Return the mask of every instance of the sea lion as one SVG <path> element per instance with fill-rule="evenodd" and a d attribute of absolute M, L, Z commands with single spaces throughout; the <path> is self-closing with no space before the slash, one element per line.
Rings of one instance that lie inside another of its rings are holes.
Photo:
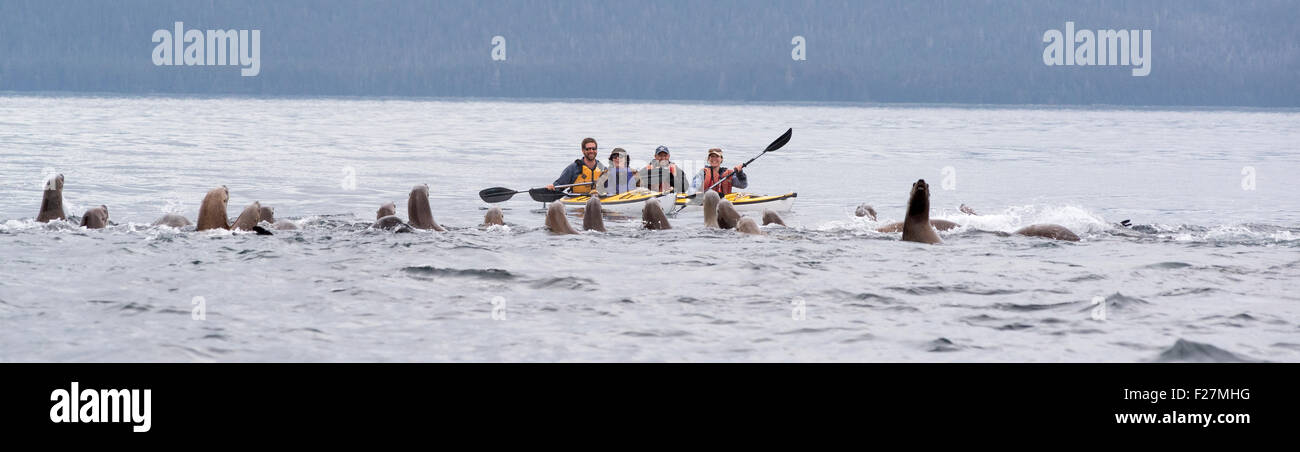
<path fill-rule="evenodd" d="M 82 216 L 81 226 L 90 229 L 101 229 L 107 226 L 109 217 L 107 208 L 103 204 L 101 206 L 89 209 Z"/>
<path fill-rule="evenodd" d="M 660 203 L 653 200 L 645 201 L 642 211 L 642 224 L 644 228 L 652 230 L 663 230 L 672 229 Z"/>
<path fill-rule="evenodd" d="M 954 222 L 948 220 L 936 219 L 930 219 L 930 225 L 939 231 L 946 231 L 954 229 L 960 227 L 960 225 Z"/>
<path fill-rule="evenodd" d="M 226 211 L 229 196 L 227 186 L 223 186 L 210 190 L 205 196 L 201 204 L 196 228 L 197 232 L 212 229 L 230 229 Z"/>
<path fill-rule="evenodd" d="M 854 214 L 858 217 L 866 217 L 873 221 L 877 221 L 877 213 L 871 205 L 865 204 L 860 204 L 856 209 Z"/>
<path fill-rule="evenodd" d="M 601 232 L 607 232 L 603 223 L 602 209 L 600 200 L 598 196 L 590 196 L 585 205 L 583 220 L 583 230 L 593 230 Z"/>
<path fill-rule="evenodd" d="M 929 220 L 932 227 L 939 231 L 946 231 L 960 227 L 960 225 L 951 221 L 939 219 L 933 219 Z M 882 227 L 876 228 L 877 232 L 888 233 L 897 233 L 903 231 L 903 222 L 894 222 Z"/>
<path fill-rule="evenodd" d="M 778 224 L 782 226 L 786 226 L 786 225 L 780 216 L 775 212 L 771 210 L 764 210 L 762 217 L 762 224 L 765 226 L 771 224 Z"/>
<path fill-rule="evenodd" d="M 545 227 L 553 234 L 575 234 L 579 233 L 571 226 L 566 216 L 564 206 L 560 201 L 550 203 L 548 207 L 545 220 Z"/>
<path fill-rule="evenodd" d="M 901 240 L 933 244 L 943 243 L 937 232 L 931 224 L 929 218 L 930 205 L 928 184 L 923 179 L 919 179 L 912 187 L 907 208 L 907 214 L 903 223 Z"/>
<path fill-rule="evenodd" d="M 741 217 L 741 216 L 730 201 L 723 198 L 719 203 L 717 209 L 717 220 L 720 228 L 725 229 L 734 229 Z"/>
<path fill-rule="evenodd" d="M 376 219 L 379 219 L 384 217 L 396 215 L 396 208 L 395 203 L 390 202 L 383 205 L 378 209 Z"/>
<path fill-rule="evenodd" d="M 487 211 L 484 217 L 484 221 L 483 226 L 504 225 L 503 211 L 500 207 L 494 206 Z"/>
<path fill-rule="evenodd" d="M 274 229 L 279 230 L 298 230 L 299 228 L 295 222 L 285 219 L 278 220 L 272 225 Z"/>
<path fill-rule="evenodd" d="M 703 206 L 704 218 L 706 228 L 720 228 L 717 217 L 718 217 L 717 207 L 720 201 L 720 197 L 716 191 L 710 190 L 704 194 Z"/>
<path fill-rule="evenodd" d="M 408 200 L 408 214 L 409 224 L 413 227 L 426 230 L 430 229 L 441 232 L 446 230 L 434 220 L 431 211 L 428 196 L 429 192 L 429 188 L 427 184 L 415 185 L 410 193 Z"/>
<path fill-rule="evenodd" d="M 259 215 L 260 221 L 264 221 L 274 225 L 276 221 L 274 217 L 274 208 L 267 206 L 261 206 L 259 210 Z"/>
<path fill-rule="evenodd" d="M 153 222 L 152 226 L 166 226 L 175 228 L 179 228 L 191 225 L 189 220 L 183 216 L 178 214 L 172 214 L 168 213 L 161 217 L 154 222 Z"/>
<path fill-rule="evenodd" d="M 737 223 L 735 229 L 739 232 L 754 235 L 765 235 L 754 220 L 748 217 L 742 217 Z"/>
<path fill-rule="evenodd" d="M 231 229 L 249 231 L 254 231 L 260 221 L 261 207 L 259 202 L 255 201 L 244 209 L 231 226 Z"/>
<path fill-rule="evenodd" d="M 398 233 L 408 233 L 413 232 L 413 228 L 395 215 L 389 215 L 377 219 L 371 226 L 371 228 L 378 229 L 389 230 Z"/>
<path fill-rule="evenodd" d="M 1036 237 L 1049 238 L 1057 240 L 1074 241 L 1080 241 L 1079 237 L 1067 228 L 1054 224 L 1034 224 L 1020 229 L 1014 232 L 1017 234 Z M 960 210 L 967 214 L 975 216 L 979 215 L 971 208 L 962 203 Z M 1130 220 L 1125 220 L 1116 226 L 1125 227 L 1129 226 Z"/>
<path fill-rule="evenodd" d="M 40 210 L 36 219 L 37 222 L 48 222 L 55 219 L 62 220 L 66 220 L 66 216 L 63 209 L 62 192 L 65 177 L 61 174 L 57 174 L 46 179 Z"/>
<path fill-rule="evenodd" d="M 1016 234 L 1037 237 L 1049 238 L 1057 240 L 1074 241 L 1080 241 L 1079 237 L 1067 228 L 1054 224 L 1034 224 L 1015 231 Z"/>

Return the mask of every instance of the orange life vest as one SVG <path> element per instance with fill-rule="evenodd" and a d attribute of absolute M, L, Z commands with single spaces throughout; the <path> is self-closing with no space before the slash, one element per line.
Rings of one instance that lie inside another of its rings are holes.
<path fill-rule="evenodd" d="M 580 167 L 581 171 L 571 183 L 578 184 L 578 183 L 595 182 L 600 178 L 604 171 L 598 161 L 595 168 L 587 167 L 580 158 L 574 162 Z M 586 193 L 595 190 L 594 185 L 575 186 L 570 188 L 571 193 Z"/>
<path fill-rule="evenodd" d="M 706 166 L 704 169 L 704 179 L 701 187 L 708 188 L 718 181 L 722 174 L 726 174 L 727 168 L 713 167 Z M 732 192 L 732 184 L 731 179 L 734 174 L 728 175 L 724 181 L 713 189 L 723 196 Z"/>

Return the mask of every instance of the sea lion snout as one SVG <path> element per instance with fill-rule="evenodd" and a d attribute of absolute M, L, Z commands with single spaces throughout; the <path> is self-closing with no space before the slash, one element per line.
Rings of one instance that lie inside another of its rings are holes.
<path fill-rule="evenodd" d="M 64 176 L 61 174 L 55 174 L 48 177 L 46 181 L 44 189 L 48 191 L 58 191 L 62 190 L 64 181 Z"/>

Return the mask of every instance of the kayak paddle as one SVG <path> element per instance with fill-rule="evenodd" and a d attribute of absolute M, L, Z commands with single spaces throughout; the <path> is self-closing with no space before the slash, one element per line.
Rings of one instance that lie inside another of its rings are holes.
<path fill-rule="evenodd" d="M 508 200 L 516 194 L 528 191 L 534 200 L 548 199 L 540 202 L 550 202 L 561 198 L 566 195 L 562 191 L 550 190 L 544 187 L 537 188 L 521 191 L 511 189 L 503 187 L 492 187 L 480 191 L 479 196 L 484 202 L 491 203 L 496 203 Z M 562 185 L 555 186 L 555 188 L 564 188 L 577 186 L 590 185 L 594 184 L 594 181 L 585 183 Z"/>
<path fill-rule="evenodd" d="M 790 141 L 792 134 L 792 127 L 782 135 L 768 145 L 766 149 L 741 165 L 742 170 L 754 161 L 766 153 L 780 149 Z M 702 198 L 698 198 L 698 195 L 713 189 L 724 181 L 731 177 L 732 171 L 729 170 L 713 184 L 700 192 L 690 194 L 686 196 L 691 201 L 676 210 L 674 214 L 682 210 L 688 205 L 697 205 L 702 202 Z"/>

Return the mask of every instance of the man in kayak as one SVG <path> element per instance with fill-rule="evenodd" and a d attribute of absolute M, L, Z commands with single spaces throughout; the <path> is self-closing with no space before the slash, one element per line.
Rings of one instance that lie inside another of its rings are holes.
<path fill-rule="evenodd" d="M 721 148 L 713 148 L 708 151 L 708 165 L 695 175 L 692 181 L 693 191 L 704 191 L 720 180 L 723 181 L 712 189 L 722 195 L 730 194 L 733 188 L 745 189 L 748 185 L 747 176 L 743 171 L 743 165 L 738 165 L 730 169 L 722 168 L 723 154 Z"/>
<path fill-rule="evenodd" d="M 547 185 L 547 189 L 554 190 L 556 185 L 575 184 L 593 182 L 593 185 L 571 186 L 570 191 L 574 193 L 586 193 L 594 189 L 594 182 L 608 169 L 597 160 L 597 143 L 595 139 L 589 137 L 582 140 L 581 146 L 583 158 L 576 160 L 565 168 L 560 176 L 554 183 Z"/>
<path fill-rule="evenodd" d="M 680 193 L 686 193 L 686 174 L 674 162 L 670 161 L 670 152 L 667 147 L 662 145 L 657 147 L 655 154 L 655 159 L 639 172 L 640 180 L 644 182 L 647 189 L 658 192 L 669 191 Z"/>
<path fill-rule="evenodd" d="M 640 185 L 639 175 L 628 168 L 628 153 L 622 148 L 615 148 L 611 153 L 609 159 L 609 169 L 600 176 L 596 185 L 601 195 L 615 195 L 624 193 L 632 190 Z"/>

